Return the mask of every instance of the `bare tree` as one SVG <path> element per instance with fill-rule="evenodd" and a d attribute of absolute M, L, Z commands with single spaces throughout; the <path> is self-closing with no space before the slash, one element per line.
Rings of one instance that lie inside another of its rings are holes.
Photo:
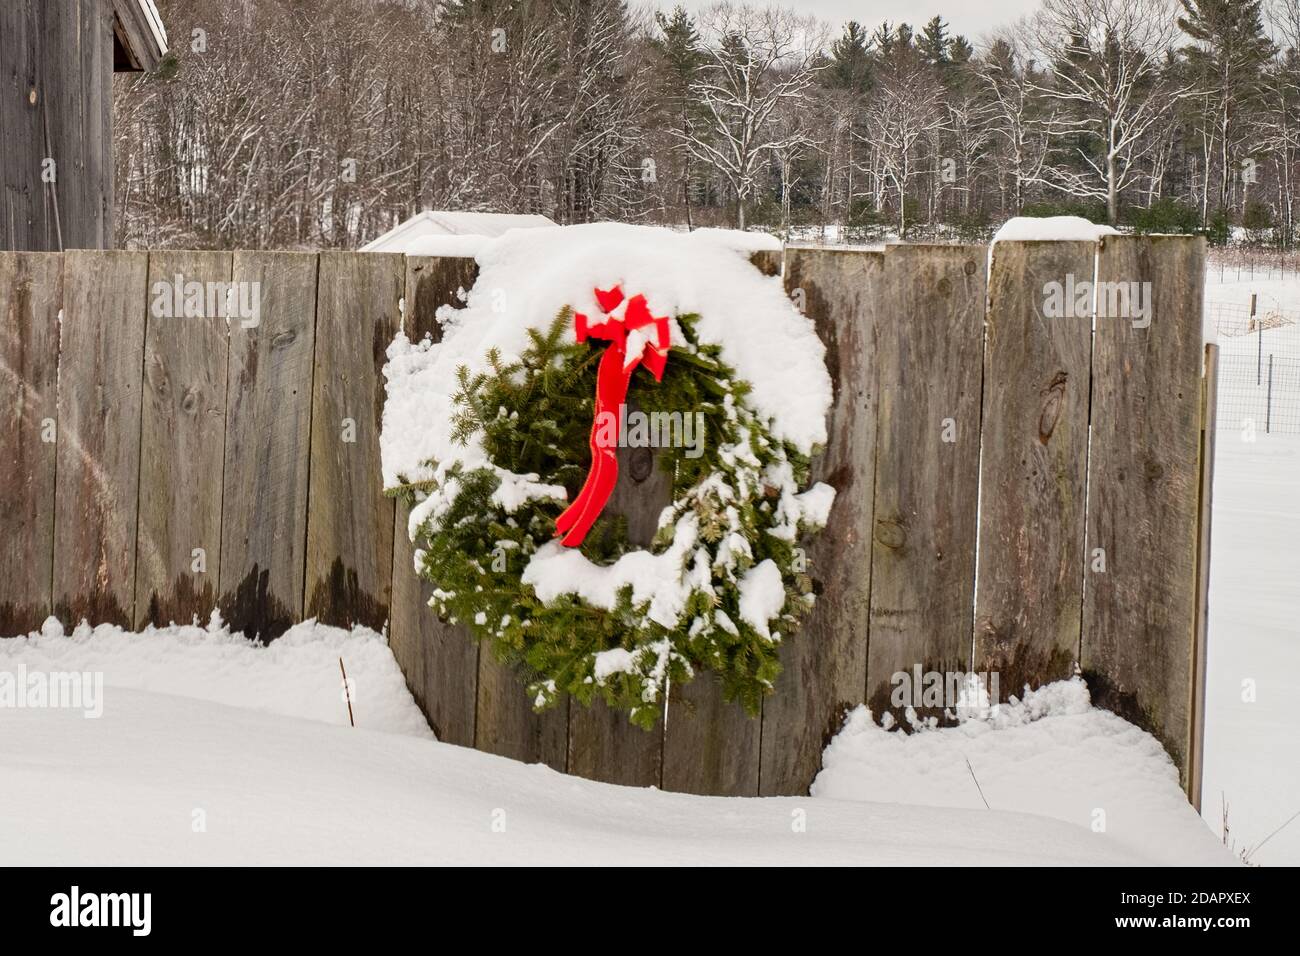
<path fill-rule="evenodd" d="M 811 141 L 804 129 L 774 124 L 774 112 L 785 101 L 803 102 L 820 66 L 819 60 L 826 37 L 818 22 L 777 7 L 758 8 L 724 3 L 712 7 L 700 18 L 706 43 L 706 61 L 696 88 L 706 117 L 699 127 L 686 133 L 689 150 L 697 159 L 713 167 L 724 177 L 737 201 L 737 225 L 745 229 L 745 205 L 755 191 L 763 165 L 777 153 Z"/>
<path fill-rule="evenodd" d="M 1005 31 L 977 54 L 936 17 L 918 32 L 903 24 L 847 24 L 835 44 L 788 0 L 769 10 L 723 3 L 697 18 L 684 10 L 654 18 L 648 8 L 621 0 L 159 0 L 174 49 L 156 73 L 119 77 L 115 95 L 118 234 L 130 245 L 203 247 L 352 247 L 424 208 L 544 213 L 563 223 L 599 219 L 751 225 L 759 209 L 788 232 L 802 221 L 917 235 L 922 224 L 978 230 L 1041 200 L 1099 200 L 1113 219 L 1126 204 L 1197 203 L 1204 223 L 1217 197 L 1225 221 L 1252 222 L 1255 237 L 1290 241 L 1300 183 L 1300 0 L 1269 0 L 1273 45 L 1263 39 L 1256 0 L 1044 0 L 1040 16 Z"/>
<path fill-rule="evenodd" d="M 1079 145 L 1056 149 L 1057 161 L 1045 167 L 1042 183 L 1076 196 L 1105 199 L 1109 221 L 1118 221 L 1120 194 L 1143 176 L 1140 161 L 1153 146 L 1152 129 L 1173 103 L 1191 93 L 1190 86 L 1177 83 L 1163 66 L 1177 36 L 1177 25 L 1169 0 L 1043 0 L 1043 7 L 1035 17 L 1031 34 L 1036 57 L 1051 70 L 1036 90 L 1057 106 L 1049 127 L 1056 143 L 1067 143 L 1077 137 Z"/>
<path fill-rule="evenodd" d="M 920 147 L 938 132 L 948 129 L 949 116 L 945 108 L 946 94 L 931 65 L 921 58 L 910 44 L 898 43 L 883 58 L 876 76 L 876 88 L 866 110 L 865 137 L 875 148 L 875 158 L 879 161 L 880 181 L 894 190 L 897 201 L 898 236 L 905 236 L 907 228 L 907 196 L 911 181 L 928 168 L 921 162 Z"/>
<path fill-rule="evenodd" d="M 1275 0 L 1269 12 L 1277 34 L 1277 49 L 1265 81 L 1265 100 L 1266 104 L 1265 131 L 1261 144 L 1273 157 L 1277 178 L 1277 196 L 1284 234 L 1288 238 L 1294 235 L 1296 227 L 1297 158 L 1300 154 L 1300 0 Z"/>
<path fill-rule="evenodd" d="M 1033 62 L 1027 62 L 1015 30 L 997 34 L 978 70 L 990 96 L 991 108 L 990 127 L 1001 148 L 1001 168 L 1011 181 L 1011 209 L 1017 215 L 1024 206 L 1027 185 L 1040 179 L 1047 154 L 1048 135 L 1036 86 Z"/>

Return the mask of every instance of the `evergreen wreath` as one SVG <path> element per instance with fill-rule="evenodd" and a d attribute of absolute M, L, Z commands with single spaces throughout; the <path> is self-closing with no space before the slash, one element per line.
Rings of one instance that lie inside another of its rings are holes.
<path fill-rule="evenodd" d="M 703 449 L 697 458 L 673 447 L 656 449 L 656 464 L 671 475 L 672 501 L 647 552 L 628 545 L 624 518 L 604 512 L 576 551 L 593 577 L 626 556 L 655 565 L 649 585 L 627 582 L 602 598 L 574 580 L 554 594 L 533 563 L 539 556 L 559 556 L 555 523 L 587 473 L 599 350 L 573 341 L 573 309 L 564 307 L 546 330 L 528 329 L 529 344 L 515 360 L 489 349 L 483 372 L 458 367 L 452 438 L 458 445 L 480 442 L 491 465 L 428 462 L 439 477 L 395 489 L 412 505 L 410 527 L 418 572 L 436 586 L 430 604 L 444 619 L 465 624 L 476 639 L 489 640 L 498 658 L 521 667 L 535 708 L 542 710 L 569 694 L 587 706 L 597 695 L 648 730 L 660 715 L 668 684 L 683 684 L 704 670 L 717 673 L 725 696 L 756 716 L 779 671 L 778 646 L 814 602 L 800 536 L 822 528 L 835 492 L 822 483 L 800 494 L 808 479 L 808 457 L 774 435 L 746 400 L 750 389 L 721 358 L 721 348 L 696 337 L 696 315 L 677 315 L 671 358 L 659 383 L 643 366 L 633 372 L 626 402 L 647 413 L 699 411 L 704 419 Z"/>

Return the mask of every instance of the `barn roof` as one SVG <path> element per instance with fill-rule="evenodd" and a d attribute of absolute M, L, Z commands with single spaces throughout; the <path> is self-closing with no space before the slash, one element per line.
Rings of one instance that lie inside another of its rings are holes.
<path fill-rule="evenodd" d="M 166 32 L 154 0 L 112 0 L 114 16 L 114 70 L 119 72 L 130 71 L 146 71 L 154 69 L 168 50 Z"/>
<path fill-rule="evenodd" d="M 361 247 L 361 251 L 384 252 L 407 252 L 413 242 L 431 236 L 469 236 L 496 237 L 513 228 L 530 228 L 556 225 L 553 221 L 543 215 L 525 214 L 510 214 L 437 210 L 425 210 L 399 224 L 369 243 Z"/>

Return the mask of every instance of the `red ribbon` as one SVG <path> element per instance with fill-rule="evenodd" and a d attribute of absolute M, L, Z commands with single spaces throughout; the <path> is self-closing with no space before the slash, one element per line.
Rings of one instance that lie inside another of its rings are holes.
<path fill-rule="evenodd" d="M 669 343 L 668 318 L 651 316 L 644 295 L 639 294 L 626 301 L 621 318 L 613 313 L 625 302 L 621 287 L 616 286 L 608 290 L 594 290 L 595 297 L 606 318 L 599 323 L 590 323 L 584 313 L 575 314 L 576 335 L 579 343 L 591 338 L 609 341 L 598 367 L 594 417 L 590 440 L 592 463 L 581 491 L 556 522 L 557 535 L 563 535 L 561 543 L 569 548 L 579 546 L 609 499 L 617 481 L 618 471 L 616 452 L 621 424 L 620 410 L 624 403 L 632 374 L 638 364 L 643 364 L 660 382 L 665 368 Z M 609 440 L 609 430 L 601 425 L 613 416 L 613 441 Z M 641 330 L 652 326 L 653 336 Z"/>

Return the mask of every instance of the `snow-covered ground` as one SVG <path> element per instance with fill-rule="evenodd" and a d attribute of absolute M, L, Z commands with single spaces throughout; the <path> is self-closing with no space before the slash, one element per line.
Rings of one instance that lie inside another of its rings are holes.
<path fill-rule="evenodd" d="M 42 633 L 0 642 L 0 672 L 35 674 L 64 673 L 102 673 L 107 702 L 121 689 L 147 691 L 348 726 L 348 697 L 358 727 L 434 738 L 406 689 L 404 679 L 383 636 L 362 626 L 350 631 L 308 623 L 296 625 L 267 646 L 230 632 L 215 615 L 209 626 L 174 626 L 132 634 L 112 625 L 80 626 L 67 636 L 57 620 L 49 618 Z M 340 660 L 349 680 L 345 695 Z M 0 721 L 10 716 L 0 709 Z"/>
<path fill-rule="evenodd" d="M 1111 713 L 1090 707 L 1086 686 L 1079 679 L 1054 683 L 1029 694 L 1023 703 L 1003 706 L 991 720 L 969 720 L 957 727 L 906 734 L 884 731 L 861 706 L 824 753 L 824 768 L 811 788 L 814 796 L 953 807 L 989 808 L 1051 817 L 1103 835 L 1107 842 L 1161 864 L 1222 863 L 1229 854 L 1213 842 L 1179 787 L 1177 770 L 1156 739 Z"/>
<path fill-rule="evenodd" d="M 1300 325 L 1286 321 L 1300 316 L 1300 278 L 1216 268 L 1212 263 L 1206 279 L 1207 317 L 1220 319 L 1220 395 L 1213 506 L 1205 772 L 1202 813 L 1217 833 L 1221 833 L 1226 802 L 1230 843 L 1248 854 L 1252 863 L 1300 865 L 1300 818 L 1269 838 L 1300 810 L 1300 584 L 1300 435 L 1265 435 L 1262 398 L 1254 382 L 1259 336 L 1226 334 L 1246 328 L 1252 292 L 1257 295 L 1256 315 L 1282 320 L 1280 326 L 1264 328 L 1264 350 L 1300 363 Z M 1300 404 L 1300 396 L 1281 381 L 1273 399 Z"/>
<path fill-rule="evenodd" d="M 1047 864 L 1231 864 L 1231 858 L 1181 799 L 1172 766 L 1153 739 L 1117 718 L 1089 708 L 1080 684 L 1055 685 L 993 723 L 902 738 L 867 724 L 864 711 L 832 745 L 812 797 L 749 799 L 706 798 L 598 784 L 432 740 L 380 636 L 363 629 L 352 633 L 308 623 L 265 649 L 219 627 L 170 628 L 133 635 L 111 627 L 39 634 L 0 643 L 0 671 L 11 673 L 101 672 L 104 680 L 95 718 L 76 708 L 8 707 L 0 712 L 0 864 L 324 863 L 590 863 Z M 349 726 L 337 660 L 347 666 L 357 728 Z M 1097 807 L 1106 812 L 1105 829 L 1095 828 Z M 992 810 L 977 798 L 976 778 Z"/>
<path fill-rule="evenodd" d="M 1219 270 L 1211 264 L 1207 274 L 1206 299 L 1206 324 L 1216 328 L 1220 353 L 1220 432 L 1266 432 L 1300 435 L 1300 278 L 1275 272 L 1254 279 L 1234 269 Z M 1270 356 L 1275 360 L 1270 382 Z M 1252 294 L 1256 298 L 1252 314 Z"/>
<path fill-rule="evenodd" d="M 1300 436 L 1258 436 L 1250 443 L 1231 428 L 1219 431 L 1213 507 L 1205 773 L 1203 788 L 1203 814 L 1218 833 L 1226 800 L 1231 840 L 1240 851 L 1256 846 L 1300 809 Z M 1300 865 L 1300 818 L 1250 856 L 1252 863 Z"/>
<path fill-rule="evenodd" d="M 0 864 L 670 864 L 1125 864 L 1149 860 L 1082 828 L 1032 814 L 820 799 L 729 799 L 696 797 L 604 785 L 409 735 L 348 728 L 158 693 L 119 689 L 100 721 L 88 721 L 69 711 L 10 713 L 0 745 Z"/>

